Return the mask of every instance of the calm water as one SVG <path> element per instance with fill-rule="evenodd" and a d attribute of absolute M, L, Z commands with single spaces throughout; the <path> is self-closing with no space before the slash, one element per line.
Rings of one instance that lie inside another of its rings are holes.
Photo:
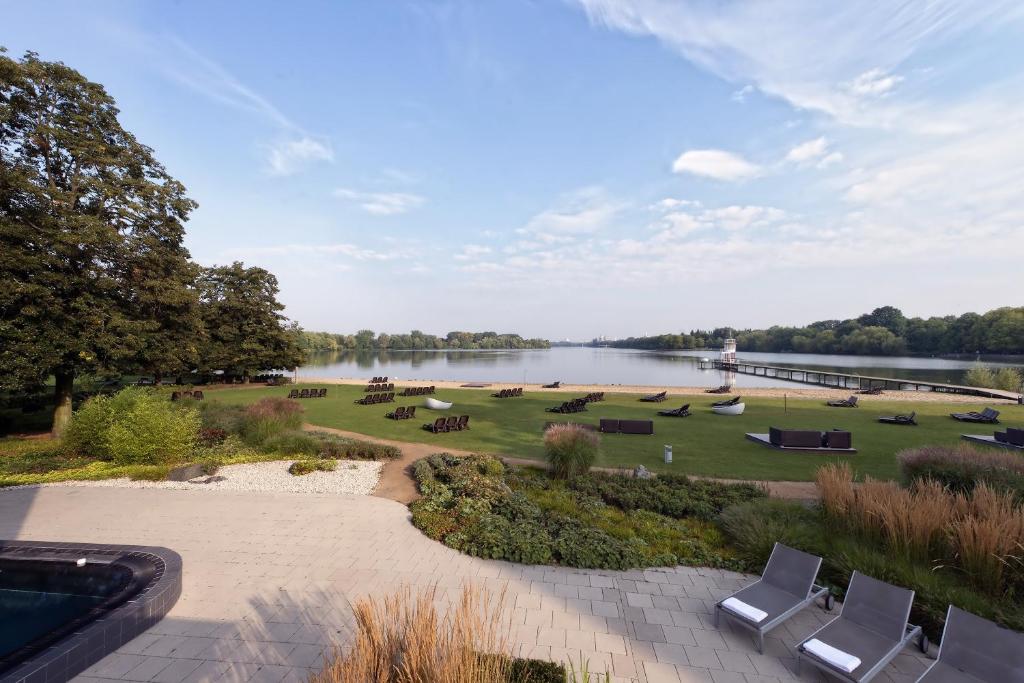
<path fill-rule="evenodd" d="M 307 366 L 299 369 L 299 378 L 368 378 L 382 374 L 398 380 L 459 380 L 469 382 L 502 382 L 547 383 L 557 380 L 571 384 L 624 384 L 709 387 L 723 384 L 728 380 L 720 370 L 700 370 L 697 362 L 700 357 L 717 357 L 718 351 L 684 351 L 662 352 L 599 348 L 560 348 L 545 350 L 485 351 L 410 351 L 321 353 L 313 356 Z M 974 361 L 908 357 L 877 357 L 801 354 L 740 353 L 741 359 L 773 365 L 828 370 L 874 376 L 952 383 L 960 383 L 965 372 Z M 736 374 L 735 385 L 742 387 L 794 386 L 781 380 Z M 1008 363 L 985 362 L 990 366 Z"/>

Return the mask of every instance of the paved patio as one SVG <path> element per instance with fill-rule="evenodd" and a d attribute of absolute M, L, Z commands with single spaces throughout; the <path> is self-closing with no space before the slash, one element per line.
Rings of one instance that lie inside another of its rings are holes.
<path fill-rule="evenodd" d="M 403 584 L 439 587 L 442 600 L 451 600 L 468 581 L 497 590 L 507 587 L 514 625 L 513 641 L 522 656 L 578 662 L 582 654 L 595 669 L 611 671 L 614 681 L 661 682 L 765 683 L 797 679 L 792 646 L 830 618 L 822 609 L 809 608 L 767 637 L 765 655 L 758 654 L 751 638 L 743 631 L 714 627 L 710 609 L 716 599 L 744 584 L 750 577 L 716 570 L 684 568 L 621 572 L 593 571 L 527 566 L 468 558 L 425 537 L 409 524 L 405 506 L 382 498 L 361 496 L 53 487 L 0 491 L 0 538 L 33 540 L 162 545 L 181 553 L 185 571 L 182 597 L 164 621 L 85 672 L 77 681 L 123 680 L 177 683 L 184 681 L 287 681 L 303 679 L 318 667 L 332 642 L 344 642 L 351 632 L 350 602 L 364 595 L 390 593 Z M 876 681 L 901 683 L 914 681 L 926 663 L 909 648 Z M 809 666 L 799 680 L 820 680 Z"/>

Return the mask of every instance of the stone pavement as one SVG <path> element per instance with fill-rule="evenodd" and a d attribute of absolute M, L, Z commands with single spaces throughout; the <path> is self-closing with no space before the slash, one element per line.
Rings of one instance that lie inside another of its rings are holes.
<path fill-rule="evenodd" d="M 796 680 L 793 645 L 831 617 L 820 608 L 808 608 L 766 638 L 765 655 L 759 655 L 746 631 L 713 627 L 712 603 L 751 579 L 735 573 L 685 567 L 617 572 L 520 565 L 469 558 L 425 537 L 409 523 L 409 510 L 396 502 L 369 496 L 48 487 L 0 491 L 0 539 L 158 545 L 176 550 L 184 559 L 183 595 L 165 620 L 85 672 L 78 680 L 91 683 L 107 679 L 172 683 L 184 681 L 271 682 L 305 679 L 335 643 L 344 644 L 352 632 L 350 603 L 367 594 L 388 595 L 403 585 L 438 587 L 441 603 L 453 601 L 466 582 L 508 592 L 515 649 L 523 656 L 563 661 L 589 659 L 592 669 L 611 672 L 613 682 L 660 683 L 666 682 L 759 683 Z M 876 679 L 885 683 L 914 681 L 926 663 L 909 648 Z M 820 680 L 808 665 L 799 680 Z"/>

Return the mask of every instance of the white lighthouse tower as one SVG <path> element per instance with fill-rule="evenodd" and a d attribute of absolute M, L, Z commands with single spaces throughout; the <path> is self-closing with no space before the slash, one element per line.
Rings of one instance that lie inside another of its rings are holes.
<path fill-rule="evenodd" d="M 723 365 L 728 364 L 736 364 L 736 340 L 733 338 L 724 339 L 723 347 L 721 351 L 720 360 Z"/>

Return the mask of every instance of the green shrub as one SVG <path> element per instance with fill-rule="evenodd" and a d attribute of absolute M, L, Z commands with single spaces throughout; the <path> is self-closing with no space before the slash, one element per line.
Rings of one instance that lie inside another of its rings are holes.
<path fill-rule="evenodd" d="M 606 569 L 625 569 L 643 565 L 644 551 L 641 539 L 620 540 L 599 529 L 582 524 L 575 520 L 563 519 L 559 525 L 558 533 L 554 541 L 554 550 L 561 563 L 574 567 Z"/>
<path fill-rule="evenodd" d="M 300 431 L 288 431 L 265 438 L 260 447 L 264 452 L 280 454 L 286 456 L 319 456 L 321 451 L 321 441 L 311 434 Z"/>
<path fill-rule="evenodd" d="M 967 371 L 964 376 L 964 383 L 969 386 L 988 388 L 995 388 L 996 381 L 995 373 L 989 368 L 980 364 L 976 364 Z"/>
<path fill-rule="evenodd" d="M 748 484 L 729 484 L 701 479 L 691 479 L 683 475 L 668 474 L 646 479 L 610 474 L 593 473 L 578 478 L 569 484 L 575 490 L 602 499 L 606 503 L 627 511 L 636 510 L 648 510 L 674 518 L 695 517 L 706 520 L 712 520 L 725 508 L 738 503 L 767 496 L 762 488 Z"/>
<path fill-rule="evenodd" d="M 317 471 L 331 472 L 336 470 L 336 461 L 324 459 L 308 459 L 306 460 L 299 460 L 292 463 L 288 468 L 288 472 L 294 476 L 299 476 L 308 474 Z"/>
<path fill-rule="evenodd" d="M 569 479 L 589 471 L 595 461 L 600 450 L 600 437 L 596 432 L 571 424 L 554 424 L 544 432 L 544 442 L 547 460 L 553 476 L 564 479 Z"/>
<path fill-rule="evenodd" d="M 279 398 L 265 398 L 247 407 L 238 429 L 244 439 L 251 444 L 260 445 L 270 438 L 285 432 L 301 429 L 303 408 L 297 401 Z"/>
<path fill-rule="evenodd" d="M 566 671 L 563 665 L 541 660 L 514 658 L 510 663 L 507 678 L 507 683 L 566 683 Z"/>
<path fill-rule="evenodd" d="M 112 397 L 97 396 L 89 400 L 74 414 L 68 430 L 67 444 L 78 453 L 122 464 L 160 464 L 186 461 L 197 445 L 201 419 L 195 408 L 174 405 L 158 392 L 141 388 L 130 387 L 122 390 Z"/>
<path fill-rule="evenodd" d="M 245 406 L 226 404 L 216 400 L 208 400 L 200 402 L 193 402 L 200 413 L 203 428 L 210 430 L 219 430 L 227 434 L 241 434 L 246 414 Z"/>
<path fill-rule="evenodd" d="M 933 479 L 953 491 L 971 493 L 978 482 L 984 482 L 997 490 L 1012 492 L 1019 501 L 1024 501 L 1024 458 L 1011 452 L 978 449 L 965 444 L 954 446 L 927 446 L 904 450 L 897 454 L 897 459 L 904 484 L 909 485 L 916 480 Z"/>
<path fill-rule="evenodd" d="M 755 567 L 761 567 L 766 563 L 775 542 L 780 542 L 792 547 L 805 549 L 818 547 L 819 541 L 815 532 L 821 527 L 820 513 L 796 502 L 767 498 L 761 498 L 729 507 L 722 512 L 718 519 L 718 524 L 743 558 Z"/>

